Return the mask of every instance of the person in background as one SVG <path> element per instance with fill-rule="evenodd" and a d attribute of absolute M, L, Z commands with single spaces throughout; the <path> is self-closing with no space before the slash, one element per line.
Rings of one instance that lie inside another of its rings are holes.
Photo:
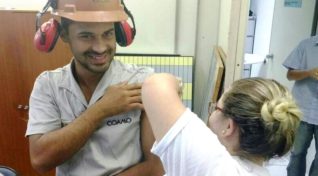
<path fill-rule="evenodd" d="M 292 90 L 292 92 L 299 106 L 303 113 L 303 118 L 300 124 L 298 129 L 296 138 L 291 154 L 289 163 L 287 168 L 287 172 L 288 176 L 305 176 L 306 170 L 306 162 L 307 152 L 313 138 L 314 137 L 315 144 L 316 148 L 316 153 L 313 161 L 310 168 L 309 172 L 309 176 L 314 176 L 318 175 L 318 156 L 317 152 L 318 144 L 318 36 L 315 36 L 302 40 L 294 50 L 290 54 L 283 63 L 283 66 L 288 69 L 287 76 L 288 80 L 295 81 Z"/>
<path fill-rule="evenodd" d="M 210 108 L 208 126 L 192 112 L 183 105 L 180 99 L 180 90 L 179 81 L 171 74 L 155 74 L 146 79 L 142 87 L 142 100 L 151 125 L 153 130 L 156 141 L 152 148 L 152 152 L 161 158 L 167 176 L 268 176 L 269 172 L 263 167 L 263 163 L 273 157 L 280 157 L 289 151 L 294 141 L 295 133 L 300 120 L 301 113 L 288 90 L 276 81 L 262 78 L 248 78 L 235 81 L 225 93 L 221 97 L 215 106 Z"/>
<path fill-rule="evenodd" d="M 80 0 L 75 1 L 71 0 L 50 0 L 53 11 L 54 19 L 58 19 L 61 39 L 68 44 L 73 56 L 69 64 L 65 66 L 52 71 L 45 71 L 37 77 L 30 98 L 29 118 L 26 135 L 29 139 L 31 165 L 39 172 L 44 173 L 55 168 L 57 176 L 110 176 L 114 175 L 121 176 L 140 176 L 163 175 L 164 172 L 159 158 L 150 153 L 150 148 L 154 141 L 154 137 L 147 117 L 143 110 L 141 99 L 141 85 L 145 78 L 153 73 L 152 69 L 145 67 L 138 67 L 122 63 L 114 59 L 116 44 L 117 36 L 121 29 L 117 29 L 116 25 L 128 19 L 123 6 L 119 0 L 96 1 Z M 39 37 L 46 28 L 42 28 Z M 40 44 L 46 38 L 41 38 Z"/>

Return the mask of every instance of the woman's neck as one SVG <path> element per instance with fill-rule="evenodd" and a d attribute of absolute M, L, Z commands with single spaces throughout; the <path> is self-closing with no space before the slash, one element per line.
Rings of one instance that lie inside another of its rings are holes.
<path fill-rule="evenodd" d="M 243 158 L 250 161 L 251 162 L 260 166 L 263 166 L 263 164 L 265 161 L 264 157 L 256 156 L 240 156 L 240 158 Z"/>

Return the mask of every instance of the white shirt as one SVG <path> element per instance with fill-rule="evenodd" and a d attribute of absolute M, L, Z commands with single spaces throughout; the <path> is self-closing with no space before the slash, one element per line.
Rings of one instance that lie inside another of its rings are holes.
<path fill-rule="evenodd" d="M 155 154 L 160 157 L 163 163 L 167 176 L 269 176 L 269 172 L 265 168 L 246 160 L 231 156 L 225 148 L 219 141 L 214 133 L 193 113 L 188 108 L 181 116 L 159 143 L 155 142 L 151 151 Z"/>

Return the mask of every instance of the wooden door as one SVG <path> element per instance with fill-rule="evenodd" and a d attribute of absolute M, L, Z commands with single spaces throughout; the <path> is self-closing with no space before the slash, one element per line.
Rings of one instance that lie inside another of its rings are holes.
<path fill-rule="evenodd" d="M 35 31 L 35 18 L 36 12 L 0 11 L 0 88 L 1 92 L 0 103 L 0 164 L 14 168 L 22 175 L 30 175 L 34 176 L 39 175 L 32 169 L 29 158 L 28 138 L 24 137 L 28 118 L 28 104 L 29 98 L 35 79 L 42 71 L 59 67 L 65 65 L 70 61 L 71 55 L 67 45 L 60 41 L 57 44 L 54 50 L 50 53 L 44 53 L 37 51 L 33 44 L 33 40 Z M 46 21 L 50 15 L 46 14 L 42 21 Z M 55 175 L 53 171 L 44 175 Z"/>

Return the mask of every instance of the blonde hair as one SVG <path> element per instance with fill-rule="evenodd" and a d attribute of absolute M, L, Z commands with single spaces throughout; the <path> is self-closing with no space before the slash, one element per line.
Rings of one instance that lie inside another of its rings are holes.
<path fill-rule="evenodd" d="M 223 108 L 225 115 L 233 119 L 240 129 L 240 155 L 245 156 L 260 156 L 266 159 L 272 158 L 274 156 L 281 156 L 289 151 L 294 141 L 296 130 L 299 124 L 301 116 L 301 112 L 289 91 L 275 80 L 260 78 L 246 78 L 234 82 L 229 90 L 222 97 L 224 107 Z"/>

